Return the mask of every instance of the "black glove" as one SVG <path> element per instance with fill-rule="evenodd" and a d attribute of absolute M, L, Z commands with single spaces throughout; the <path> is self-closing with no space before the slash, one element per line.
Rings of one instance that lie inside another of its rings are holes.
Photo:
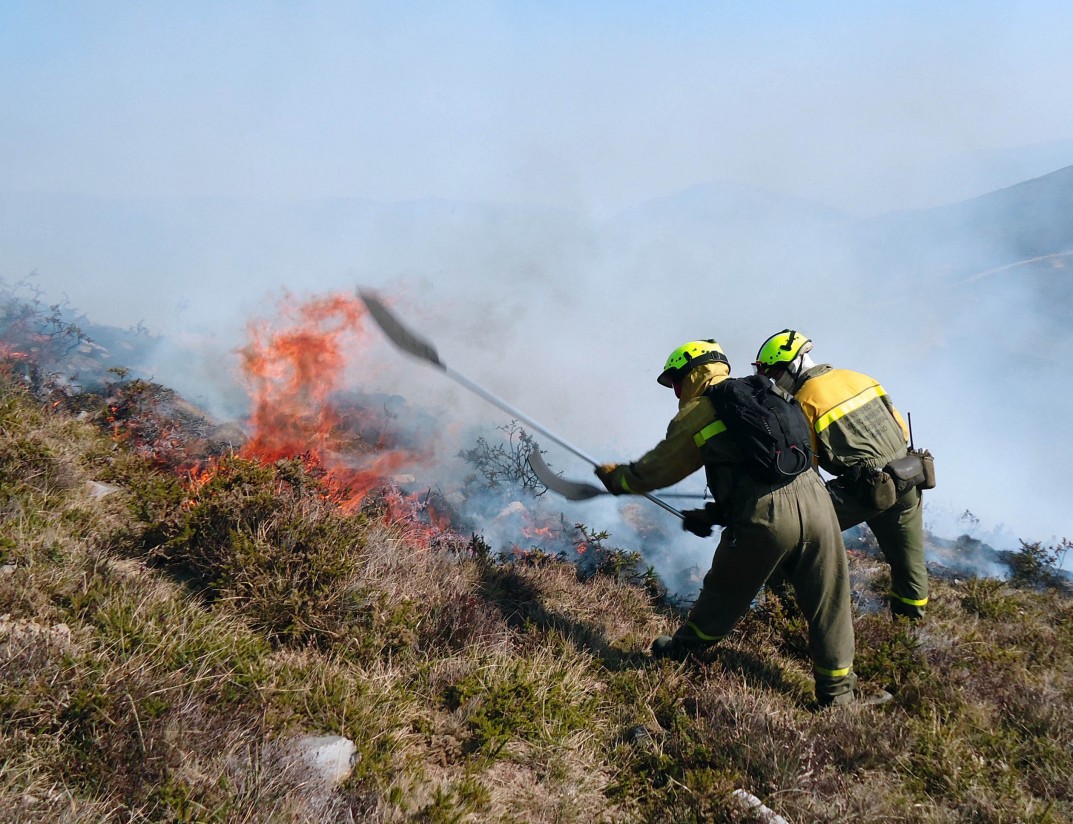
<path fill-rule="evenodd" d="M 712 533 L 712 526 L 723 522 L 722 511 L 717 502 L 709 502 L 703 509 L 687 510 L 683 512 L 682 529 L 703 538 L 709 537 Z"/>
<path fill-rule="evenodd" d="M 682 529 L 703 538 L 709 537 L 712 533 L 712 526 L 707 519 L 707 515 L 703 509 L 683 511 Z"/>

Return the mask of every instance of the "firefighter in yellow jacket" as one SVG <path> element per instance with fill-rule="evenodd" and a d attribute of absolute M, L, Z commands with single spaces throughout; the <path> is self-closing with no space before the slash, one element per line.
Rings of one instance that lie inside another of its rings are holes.
<path fill-rule="evenodd" d="M 704 391 L 727 379 L 731 368 L 722 350 L 714 340 L 689 341 L 672 352 L 657 381 L 675 391 L 680 406 L 662 441 L 635 462 L 598 466 L 596 474 L 612 494 L 641 494 L 677 483 L 703 466 L 716 504 L 686 513 L 685 528 L 701 536 L 711 535 L 713 522 L 725 526 L 700 593 L 685 622 L 674 635 L 657 638 L 652 647 L 653 656 L 678 658 L 723 639 L 746 611 L 773 570 L 782 569 L 791 582 L 809 626 L 809 652 L 813 664 L 817 702 L 822 706 L 853 702 L 856 678 L 852 669 L 854 646 L 848 569 L 841 535 L 831 501 L 816 471 L 809 469 L 787 481 L 768 483 L 756 479 L 744 467 L 741 454 Z"/>
<path fill-rule="evenodd" d="M 858 372 L 814 363 L 809 355 L 813 343 L 798 331 L 786 329 L 768 338 L 759 349 L 754 367 L 784 389 L 794 394 L 812 425 L 813 453 L 821 468 L 836 478 L 828 484 L 842 530 L 864 522 L 871 528 L 891 569 L 891 611 L 916 620 L 923 617 L 929 594 L 924 551 L 921 495 L 916 484 L 893 476 L 884 470 L 907 456 L 908 427 L 882 386 L 875 379 Z"/>

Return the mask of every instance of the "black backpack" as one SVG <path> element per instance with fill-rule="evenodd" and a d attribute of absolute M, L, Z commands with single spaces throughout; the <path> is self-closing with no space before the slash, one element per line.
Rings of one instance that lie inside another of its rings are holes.
<path fill-rule="evenodd" d="M 812 467 L 811 428 L 797 400 L 776 388 L 770 380 L 760 374 L 742 378 L 727 379 L 705 392 L 717 414 L 743 454 L 746 469 L 756 479 L 770 483 L 789 480 Z"/>

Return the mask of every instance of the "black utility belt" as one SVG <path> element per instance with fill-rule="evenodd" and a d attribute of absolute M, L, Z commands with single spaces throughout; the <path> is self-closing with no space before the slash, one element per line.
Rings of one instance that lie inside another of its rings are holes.
<path fill-rule="evenodd" d="M 865 505 L 880 511 L 888 509 L 903 495 L 914 487 L 923 490 L 935 488 L 935 474 L 933 457 L 929 451 L 912 449 L 903 457 L 889 463 L 881 469 L 870 469 L 865 466 L 854 467 L 839 478 L 839 483 Z"/>

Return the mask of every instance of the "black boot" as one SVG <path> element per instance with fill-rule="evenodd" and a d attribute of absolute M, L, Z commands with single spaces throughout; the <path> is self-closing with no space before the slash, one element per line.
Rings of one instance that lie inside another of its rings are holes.
<path fill-rule="evenodd" d="M 682 661 L 691 656 L 702 651 L 712 645 L 712 642 L 701 639 L 690 626 L 686 625 L 679 629 L 674 636 L 661 635 L 654 640 L 651 647 L 651 653 L 654 658 L 669 658 L 675 660 Z"/>

